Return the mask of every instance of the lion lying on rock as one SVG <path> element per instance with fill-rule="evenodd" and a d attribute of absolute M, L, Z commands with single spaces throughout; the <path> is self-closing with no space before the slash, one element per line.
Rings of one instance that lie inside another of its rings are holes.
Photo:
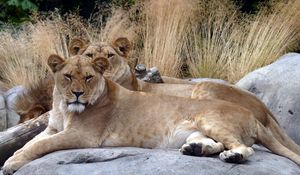
<path fill-rule="evenodd" d="M 148 83 L 137 79 L 127 63 L 129 53 L 132 47 L 130 41 L 126 38 L 117 38 L 112 44 L 104 43 L 90 43 L 87 41 L 76 38 L 70 41 L 69 50 L 72 55 L 84 55 L 91 58 L 99 56 L 106 57 L 109 61 L 112 69 L 109 73 L 105 73 L 104 76 L 109 78 L 126 88 L 131 90 L 155 93 L 160 94 L 197 99 L 218 99 L 238 104 L 251 111 L 256 119 L 262 123 L 267 129 L 271 130 L 278 140 L 284 145 L 299 155 L 300 155 L 300 150 L 298 145 L 286 135 L 284 131 L 278 126 L 278 122 L 273 115 L 263 103 L 254 95 L 247 91 L 243 90 L 231 85 L 207 81 L 196 84 L 185 80 L 167 77 L 163 77 L 164 83 L 152 84 L 154 83 Z M 174 83 L 176 84 L 169 84 Z"/>
<path fill-rule="evenodd" d="M 250 146 L 255 143 L 260 143 L 275 153 L 286 157 L 300 165 L 300 156 L 278 142 L 271 131 L 262 125 L 254 116 L 252 112 L 241 106 L 230 102 L 219 100 L 194 100 L 187 98 L 150 94 L 128 90 L 110 80 L 103 77 L 103 73 L 109 66 L 108 59 L 101 57 L 90 58 L 83 56 L 75 56 L 66 60 L 56 55 L 51 55 L 48 60 L 48 64 L 54 74 L 53 108 L 50 112 L 49 124 L 46 130 L 29 142 L 5 162 L 3 169 L 4 175 L 11 174 L 27 163 L 48 153 L 59 150 L 77 148 L 117 147 L 122 146 L 127 146 L 147 148 L 181 148 L 180 151 L 184 154 L 199 156 L 206 156 L 218 153 L 221 160 L 233 163 L 241 163 L 255 152 Z"/>
<path fill-rule="evenodd" d="M 291 139 L 287 135 L 279 126 L 275 118 L 272 114 L 262 102 L 252 94 L 246 91 L 230 85 L 213 82 L 204 82 L 197 84 L 188 84 L 192 82 L 178 79 L 164 77 L 164 82 L 181 83 L 186 83 L 184 84 L 173 84 L 163 83 L 157 84 L 147 83 L 137 79 L 127 63 L 128 54 L 131 50 L 131 44 L 127 38 L 118 38 L 111 44 L 103 42 L 101 43 L 90 43 L 82 39 L 74 38 L 69 45 L 69 51 L 71 55 L 83 55 L 90 58 L 100 57 L 104 57 L 108 59 L 110 64 L 109 69 L 104 73 L 104 77 L 108 78 L 126 88 L 131 90 L 138 91 L 149 92 L 153 93 L 198 99 L 218 99 L 238 104 L 251 111 L 256 119 L 264 126 L 273 133 L 277 140 L 282 144 L 299 155 L 300 155 L 300 147 Z M 49 89 L 53 89 L 53 82 L 51 83 L 41 83 L 40 88 L 31 90 L 29 94 L 17 102 L 17 111 L 24 111 L 22 113 L 30 111 L 30 113 L 37 113 L 36 117 L 40 114 L 35 111 L 36 107 L 46 106 L 41 104 L 41 101 L 46 104 L 44 98 L 40 100 L 37 99 L 30 101 L 28 96 L 37 96 L 34 94 L 41 94 L 42 90 L 44 92 L 49 91 Z M 32 108 L 28 108 L 28 104 L 32 104 Z M 49 101 L 47 106 L 51 106 L 50 99 Z"/>

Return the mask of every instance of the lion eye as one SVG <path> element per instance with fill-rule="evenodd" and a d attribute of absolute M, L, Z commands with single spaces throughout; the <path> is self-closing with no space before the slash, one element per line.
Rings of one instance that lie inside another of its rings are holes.
<path fill-rule="evenodd" d="M 110 58 L 114 56 L 116 54 L 110 53 L 108 53 L 108 58 Z"/>
<path fill-rule="evenodd" d="M 68 81 L 72 81 L 72 76 L 69 74 L 64 74 L 64 76 Z"/>
<path fill-rule="evenodd" d="M 85 55 L 89 57 L 92 58 L 93 56 L 93 54 L 92 53 L 89 53 Z"/>
<path fill-rule="evenodd" d="M 90 82 L 88 81 L 92 80 L 93 76 L 92 75 L 88 75 L 90 76 L 85 77 L 86 82 Z"/>

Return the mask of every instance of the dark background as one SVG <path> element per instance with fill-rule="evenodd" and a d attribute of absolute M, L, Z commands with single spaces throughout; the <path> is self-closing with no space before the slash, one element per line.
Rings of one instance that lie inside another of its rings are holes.
<path fill-rule="evenodd" d="M 40 13 L 51 11 L 58 9 L 61 14 L 63 14 L 76 11 L 81 16 L 88 19 L 95 9 L 108 8 L 106 7 L 114 6 L 126 8 L 134 4 L 137 0 L 0 0 L 0 22 L 5 23 L 17 24 L 21 23 L 25 21 L 30 21 L 30 15 L 35 12 L 42 12 Z M 254 13 L 257 9 L 260 2 L 264 2 L 269 0 L 232 0 L 236 3 L 241 6 L 241 11 L 248 13 Z M 222 0 L 219 1 L 222 3 Z"/>

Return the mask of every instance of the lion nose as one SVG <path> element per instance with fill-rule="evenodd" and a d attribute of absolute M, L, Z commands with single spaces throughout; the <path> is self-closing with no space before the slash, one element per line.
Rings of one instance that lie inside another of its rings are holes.
<path fill-rule="evenodd" d="M 85 93 L 81 91 L 72 91 L 72 92 L 77 98 L 83 94 Z"/>

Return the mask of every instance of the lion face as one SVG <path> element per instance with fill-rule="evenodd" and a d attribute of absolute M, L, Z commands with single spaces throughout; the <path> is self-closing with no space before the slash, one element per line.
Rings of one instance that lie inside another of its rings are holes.
<path fill-rule="evenodd" d="M 100 42 L 102 43 L 97 43 L 91 44 L 83 51 L 82 55 L 87 56 L 85 57 L 91 58 L 102 57 L 107 58 L 110 63 L 112 67 L 115 67 L 115 65 L 119 65 L 120 61 L 125 58 L 123 58 L 121 55 L 120 56 L 114 48 L 106 43 Z"/>
<path fill-rule="evenodd" d="M 69 53 L 72 55 L 83 55 L 87 57 L 92 58 L 100 57 L 107 58 L 110 63 L 114 69 L 114 65 L 119 65 L 119 64 L 122 59 L 126 59 L 132 47 L 130 41 L 126 38 L 119 38 L 116 40 L 111 44 L 105 43 L 106 42 L 94 43 L 90 43 L 87 41 L 77 38 L 75 38 L 70 42 L 69 47 Z"/>
<path fill-rule="evenodd" d="M 54 74 L 55 83 L 55 87 L 60 94 L 62 98 L 61 105 L 65 106 L 69 112 L 76 112 L 80 113 L 84 110 L 87 105 L 92 105 L 96 101 L 99 96 L 99 88 L 103 82 L 103 78 L 102 76 L 109 63 L 107 59 L 102 57 L 98 57 L 93 59 L 89 59 L 84 56 L 77 55 L 65 60 L 57 55 L 51 55 L 48 59 L 48 64 Z"/>

